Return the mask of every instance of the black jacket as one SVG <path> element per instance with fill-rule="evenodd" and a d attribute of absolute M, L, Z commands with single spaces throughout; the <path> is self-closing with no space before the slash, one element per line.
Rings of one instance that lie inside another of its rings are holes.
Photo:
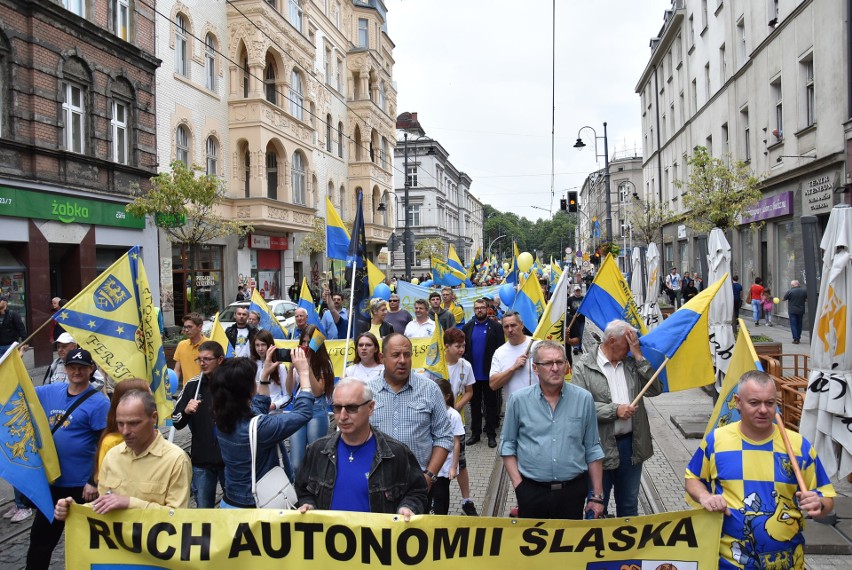
<path fill-rule="evenodd" d="M 192 435 L 190 458 L 193 466 L 205 468 L 219 468 L 224 467 L 218 441 L 215 435 L 215 428 L 212 413 L 212 396 L 209 379 L 202 373 L 188 381 L 179 395 L 172 415 L 172 419 L 175 429 L 181 429 L 189 425 Z M 203 400 L 194 414 L 185 414 L 184 410 L 189 400 L 194 399 L 199 380 L 201 384 L 198 399 Z"/>
<path fill-rule="evenodd" d="M 236 324 L 232 324 L 226 331 L 226 336 L 232 347 L 236 347 L 237 336 L 238 332 L 237 331 L 238 329 Z M 249 331 L 248 340 L 250 347 L 253 343 L 256 335 L 259 329 L 251 325 L 246 325 Z"/>
<path fill-rule="evenodd" d="M 376 452 L 370 469 L 368 481 L 370 512 L 394 514 L 402 507 L 406 507 L 416 514 L 425 513 L 427 498 L 426 483 L 419 464 L 413 454 L 405 445 L 376 429 L 372 428 L 376 443 Z M 309 504 L 318 509 L 330 509 L 337 475 L 337 447 L 340 436 L 338 432 L 315 441 L 307 449 L 306 455 L 296 475 L 295 488 L 300 504 Z"/>
<path fill-rule="evenodd" d="M 486 341 L 484 357 L 484 362 L 490 367 L 494 352 L 505 343 L 505 337 L 501 324 L 489 318 L 485 320 L 487 324 L 486 337 Z M 473 356 L 472 335 L 476 321 L 476 317 L 463 325 L 462 330 L 464 332 L 466 340 L 464 358 L 473 365 Z M 485 380 L 489 380 L 486 376 Z M 488 374 L 488 369 L 485 373 Z"/>
<path fill-rule="evenodd" d="M 359 319 L 356 322 L 355 333 L 355 337 L 365 332 L 369 332 L 372 326 L 371 320 Z M 383 321 L 380 326 L 379 333 L 380 331 L 380 339 L 394 332 L 393 326 L 389 323 Z"/>
<path fill-rule="evenodd" d="M 0 325 L 0 346 L 8 345 L 22 340 L 27 337 L 26 328 L 19 314 L 14 310 L 7 308 L 6 312 L 1 316 L 2 322 Z"/>

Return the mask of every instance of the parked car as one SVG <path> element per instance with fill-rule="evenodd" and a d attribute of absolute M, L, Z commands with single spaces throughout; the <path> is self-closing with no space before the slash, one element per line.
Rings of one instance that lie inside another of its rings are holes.
<path fill-rule="evenodd" d="M 287 333 L 289 334 L 295 325 L 295 321 L 294 317 L 297 304 L 291 301 L 285 300 L 266 300 L 267 304 L 275 315 L 279 322 Z M 221 312 L 219 316 L 219 320 L 222 326 L 226 329 L 233 325 L 235 321 L 234 315 L 236 308 L 241 307 L 247 308 L 251 305 L 249 301 L 242 301 L 232 303 Z M 209 338 L 212 330 L 212 320 L 206 320 L 202 326 L 202 331 L 205 336 Z"/>

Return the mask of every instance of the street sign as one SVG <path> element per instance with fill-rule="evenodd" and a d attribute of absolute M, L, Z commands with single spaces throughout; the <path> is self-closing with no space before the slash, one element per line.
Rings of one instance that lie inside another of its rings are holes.
<path fill-rule="evenodd" d="M 590 267 L 590 262 L 587 260 L 583 262 L 583 266 L 586 270 L 587 269 Z"/>
<path fill-rule="evenodd" d="M 572 249 L 570 247 L 566 247 L 565 250 L 566 255 L 570 255 L 572 253 Z"/>
<path fill-rule="evenodd" d="M 584 262 L 588 262 L 590 258 L 588 253 L 584 253 L 583 256 L 583 258 Z"/>

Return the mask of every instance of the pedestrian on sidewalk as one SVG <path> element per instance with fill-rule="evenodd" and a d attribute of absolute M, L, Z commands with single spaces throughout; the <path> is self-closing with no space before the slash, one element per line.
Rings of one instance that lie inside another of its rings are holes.
<path fill-rule="evenodd" d="M 798 280 L 794 280 L 790 283 L 791 287 L 784 295 L 783 300 L 787 302 L 787 307 L 791 330 L 793 338 L 793 344 L 799 344 L 802 332 L 803 320 L 807 298 L 807 290 L 803 288 Z"/>
<path fill-rule="evenodd" d="M 607 325 L 597 351 L 586 353 L 574 366 L 572 384 L 590 391 L 595 404 L 597 425 L 605 455 L 603 469 L 604 508 L 608 505 L 610 493 L 614 492 L 617 517 L 638 516 L 638 498 L 643 462 L 653 455 L 652 437 L 647 413 L 642 399 L 635 405 L 630 404 L 653 375 L 654 370 L 643 356 L 636 332 L 627 321 L 615 320 Z M 663 391 L 658 378 L 651 385 L 644 395 L 657 396 Z"/>
<path fill-rule="evenodd" d="M 774 307 L 774 303 L 771 291 L 768 289 L 764 289 L 762 296 L 762 307 L 766 324 L 767 326 L 772 327 L 772 314 Z"/>
<path fill-rule="evenodd" d="M 811 443 L 795 431 L 786 430 L 787 438 L 800 465 L 807 491 L 798 490 L 796 477 L 784 451 L 786 445 L 774 420 L 776 407 L 776 388 L 771 376 L 761 371 L 749 371 L 740 378 L 734 401 L 740 413 L 741 420 L 716 429 L 706 436 L 686 468 L 685 485 L 688 496 L 706 510 L 713 512 L 724 512 L 719 565 L 720 570 L 771 567 L 804 569 L 804 516 L 818 517 L 832 509 L 835 491 Z"/>
<path fill-rule="evenodd" d="M 749 299 L 751 303 L 753 311 L 753 319 L 755 326 L 759 326 L 762 308 L 762 296 L 764 288 L 762 284 L 763 282 L 762 277 L 756 277 L 753 284 L 750 289 Z"/>

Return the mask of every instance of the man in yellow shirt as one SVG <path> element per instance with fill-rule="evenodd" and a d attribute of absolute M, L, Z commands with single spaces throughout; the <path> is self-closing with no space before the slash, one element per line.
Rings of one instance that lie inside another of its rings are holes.
<path fill-rule="evenodd" d="M 192 470 L 188 456 L 181 448 L 167 441 L 156 428 L 157 418 L 156 405 L 152 395 L 147 391 L 133 390 L 123 395 L 116 409 L 116 424 L 125 441 L 108 452 L 100 469 L 98 485 L 99 496 L 90 504 L 96 513 L 103 514 L 114 510 L 132 508 L 188 508 Z M 68 508 L 73 499 L 69 497 L 57 501 L 54 514 L 56 519 L 62 521 L 67 518 Z"/>
<path fill-rule="evenodd" d="M 184 384 L 189 380 L 200 374 L 200 367 L 197 361 L 200 343 L 210 340 L 202 334 L 203 317 L 199 314 L 194 312 L 188 314 L 183 317 L 183 333 L 188 337 L 179 343 L 175 350 L 174 357 L 175 363 L 174 370 L 178 377 L 180 383 Z"/>
<path fill-rule="evenodd" d="M 462 325 L 465 321 L 465 316 L 463 307 L 455 303 L 456 298 L 453 289 L 448 286 L 444 286 L 441 291 L 442 307 L 452 313 L 455 319 L 457 325 Z"/>

